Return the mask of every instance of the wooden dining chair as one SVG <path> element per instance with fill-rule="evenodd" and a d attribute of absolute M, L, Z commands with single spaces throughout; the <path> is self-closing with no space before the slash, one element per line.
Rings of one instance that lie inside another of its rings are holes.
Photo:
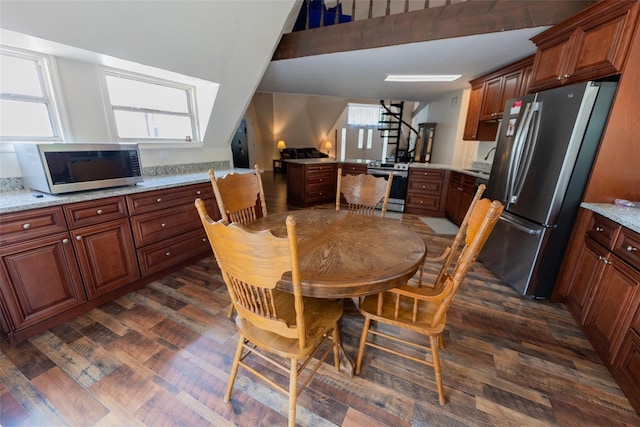
<path fill-rule="evenodd" d="M 425 261 L 419 272 L 419 280 L 420 286 L 434 285 L 441 282 L 442 277 L 448 270 L 457 252 L 461 242 L 463 241 L 467 228 L 469 219 L 477 201 L 481 198 L 487 185 L 482 184 L 479 185 L 456 235 L 450 246 L 447 246 L 443 252 L 438 257 L 425 257 Z M 439 263 L 442 262 L 436 279 L 430 283 L 424 283 L 423 280 L 425 264 L 430 263 Z"/>
<path fill-rule="evenodd" d="M 341 200 L 341 194 L 346 199 L 348 211 L 365 215 L 374 215 L 376 207 L 382 201 L 381 217 L 384 217 L 386 212 L 393 179 L 393 172 L 390 172 L 387 180 L 383 177 L 375 177 L 368 174 L 348 175 L 342 176 L 342 168 L 338 168 L 337 177 L 336 206 L 336 210 L 340 210 Z"/>
<path fill-rule="evenodd" d="M 246 224 L 260 218 L 267 216 L 267 209 L 261 177 L 260 170 L 256 163 L 254 173 L 241 174 L 237 173 L 228 174 L 221 178 L 216 178 L 213 170 L 209 169 L 209 174 L 212 184 L 217 204 L 223 220 L 242 224 Z M 233 303 L 228 308 L 228 317 L 232 317 L 233 313 Z"/>
<path fill-rule="evenodd" d="M 297 234 L 295 220 L 290 216 L 286 218 L 287 237 L 276 237 L 268 230 L 253 233 L 237 223 L 229 224 L 223 220 L 215 222 L 209 217 L 203 202 L 198 198 L 195 203 L 237 314 L 236 322 L 240 335 L 232 366 L 224 401 L 229 401 L 236 376 L 240 366 L 252 373 L 289 397 L 288 426 L 293 427 L 295 423 L 297 398 L 333 349 L 335 369 L 340 368 L 339 353 L 340 338 L 338 324 L 343 312 L 341 302 L 325 299 L 303 297 L 302 292 Z M 245 362 L 248 355 L 257 356 L 283 371 L 289 378 L 288 388 L 283 386 L 273 379 L 275 375 L 256 367 L 260 365 Z M 293 286 L 292 294 L 275 288 L 283 275 L 290 275 Z M 322 345 L 329 337 L 333 344 L 322 350 Z M 282 363 L 282 359 L 289 359 L 289 367 Z M 304 378 L 299 374 L 305 369 Z"/>
<path fill-rule="evenodd" d="M 235 173 L 228 174 L 221 178 L 216 178 L 213 170 L 209 170 L 209 174 L 218 206 L 223 219 L 228 222 L 234 222 L 245 224 L 267 215 L 267 209 L 261 177 L 260 170 L 257 164 L 255 166 L 255 173 L 249 173 L 245 174 Z"/>
<path fill-rule="evenodd" d="M 446 325 L 446 314 L 462 282 L 493 229 L 503 209 L 503 205 L 497 201 L 491 202 L 487 199 L 481 199 L 475 205 L 470 215 L 465 235 L 465 244 L 452 272 L 443 274 L 440 282 L 432 289 L 404 285 L 379 294 L 365 297 L 360 306 L 360 311 L 364 318 L 364 324 L 361 336 L 356 364 L 356 374 L 360 374 L 365 347 L 369 346 L 434 368 L 440 405 L 445 403 L 441 374 L 439 350 L 445 346 L 441 337 Z M 426 346 L 403 337 L 402 329 L 429 336 L 430 345 Z M 401 350 L 399 343 L 426 353 L 424 360 Z M 380 330 L 379 324 L 391 325 L 401 329 L 395 336 L 392 332 Z M 371 329 L 372 321 L 376 322 L 376 327 Z M 369 335 L 373 335 L 375 340 L 368 340 Z M 387 341 L 396 345 L 384 345 Z"/>

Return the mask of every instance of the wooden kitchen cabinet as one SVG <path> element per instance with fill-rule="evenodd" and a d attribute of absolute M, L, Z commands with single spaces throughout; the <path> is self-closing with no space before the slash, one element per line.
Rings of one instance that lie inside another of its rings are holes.
<path fill-rule="evenodd" d="M 438 217 L 444 216 L 445 197 L 447 193 L 445 185 L 448 171 L 440 169 L 410 168 L 409 172 L 407 188 L 407 195 L 405 207 L 405 213 Z"/>
<path fill-rule="evenodd" d="M 463 138 L 465 140 L 482 140 L 486 141 L 495 140 L 498 126 L 497 120 L 502 118 L 505 104 L 508 99 L 522 96 L 528 93 L 533 63 L 533 56 L 530 56 L 493 72 L 470 81 L 471 91 Z"/>
<path fill-rule="evenodd" d="M 152 277 L 190 260 L 211 254 L 210 247 L 194 204 L 196 197 L 202 198 L 214 220 L 220 218 L 211 183 L 207 182 L 129 195 L 91 200 L 0 215 L 0 324 L 3 334 L 11 344 L 15 344 L 147 283 Z M 142 217 L 155 219 L 154 226 L 164 231 L 143 234 L 142 247 L 136 247 L 131 224 L 139 224 Z M 162 227 L 163 222 L 176 228 Z"/>
<path fill-rule="evenodd" d="M 634 320 L 623 342 L 619 356 L 616 363 L 614 364 L 612 372 L 614 377 L 625 392 L 636 411 L 640 412 L 640 308 L 637 309 Z"/>
<path fill-rule="evenodd" d="M 539 91 L 563 85 L 597 79 L 621 73 L 625 63 L 638 17 L 638 2 L 634 0 L 608 0 L 599 2 L 565 21 L 537 35 L 531 39 L 538 47 L 534 61 L 531 91 Z"/>
<path fill-rule="evenodd" d="M 142 278 L 146 276 L 178 264 L 199 254 L 210 253 L 211 250 L 199 217 L 194 205 L 195 198 L 203 199 L 210 215 L 216 220 L 221 218 L 211 184 L 205 183 L 130 195 L 126 197 L 131 216 L 130 221 Z"/>
<path fill-rule="evenodd" d="M 456 225 L 460 226 L 475 194 L 477 178 L 472 176 L 452 171 L 450 175 L 446 197 L 445 214 L 448 219 Z"/>
<path fill-rule="evenodd" d="M 287 169 L 287 203 L 304 207 L 335 201 L 336 189 L 336 180 L 337 174 L 336 163 L 304 163 L 288 162 Z"/>
<path fill-rule="evenodd" d="M 83 304 L 86 300 L 80 273 L 69 234 L 64 223 L 63 210 L 59 207 L 54 207 L 9 214 L 0 217 L 0 229 L 5 239 L 13 243 L 0 245 L 0 310 L 3 332 L 11 341 L 22 334 L 26 329 L 43 322 L 56 315 Z"/>
<path fill-rule="evenodd" d="M 65 205 L 64 210 L 86 291 L 88 298 L 92 299 L 129 284 L 140 278 L 140 274 L 124 197 L 113 197 Z"/>
<path fill-rule="evenodd" d="M 598 354 L 619 384 L 636 410 L 640 410 L 640 257 L 640 235 L 603 216 L 585 209 L 580 209 L 575 230 L 558 278 L 554 299 L 565 303 Z M 578 235 L 583 236 L 579 244 L 577 239 Z"/>

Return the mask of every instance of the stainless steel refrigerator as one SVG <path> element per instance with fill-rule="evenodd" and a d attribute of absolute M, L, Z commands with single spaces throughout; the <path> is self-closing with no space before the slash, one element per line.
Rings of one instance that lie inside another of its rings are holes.
<path fill-rule="evenodd" d="M 588 82 L 549 90 L 507 101 L 498 137 L 495 156 L 485 197 L 500 200 L 506 207 L 478 259 L 489 269 L 524 295 L 545 300 L 551 294 L 608 116 L 617 85 L 615 82 Z"/>

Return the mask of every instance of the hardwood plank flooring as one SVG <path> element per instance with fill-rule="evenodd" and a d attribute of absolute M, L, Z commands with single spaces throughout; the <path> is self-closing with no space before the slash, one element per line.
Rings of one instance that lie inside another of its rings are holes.
<path fill-rule="evenodd" d="M 235 324 L 225 315 L 229 300 L 214 259 L 209 257 L 13 347 L 0 342 L 0 426 L 286 426 L 287 399 L 241 369 L 229 404 L 222 400 L 237 339 Z M 305 426 L 569 426 L 640 425 L 639 418 L 563 305 L 524 299 L 477 262 L 449 311 L 445 350 L 441 352 L 446 404 L 439 406 L 432 370 L 368 348 L 361 375 L 349 378 L 325 364 L 299 398 L 297 422 Z M 286 211 L 285 175 L 265 173 L 263 179 L 269 212 Z M 426 237 L 431 255 L 437 254 L 452 237 L 437 235 L 415 215 L 403 215 L 399 220 Z M 359 316 L 345 316 L 342 322 L 343 342 L 348 353 L 355 358 L 362 322 Z M 266 367 L 267 375 L 287 384 L 283 375 Z M 437 266 L 428 266 L 427 276 L 434 276 Z"/>

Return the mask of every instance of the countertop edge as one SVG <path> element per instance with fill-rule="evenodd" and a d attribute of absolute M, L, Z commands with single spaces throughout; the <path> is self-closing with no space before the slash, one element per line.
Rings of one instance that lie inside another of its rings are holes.
<path fill-rule="evenodd" d="M 625 227 L 635 232 L 640 233 L 640 208 L 628 207 L 605 203 L 592 203 L 582 202 L 580 206 L 583 208 L 590 210 L 616 222 Z"/>
<path fill-rule="evenodd" d="M 0 193 L 0 214 L 9 213 L 86 201 L 118 196 L 122 196 L 187 185 L 210 182 L 208 171 L 195 173 L 159 176 L 146 177 L 143 182 L 134 185 L 54 195 L 32 190 L 26 190 Z M 231 173 L 252 173 L 255 169 L 233 168 L 235 169 L 214 170 L 216 177 L 221 177 Z"/>

